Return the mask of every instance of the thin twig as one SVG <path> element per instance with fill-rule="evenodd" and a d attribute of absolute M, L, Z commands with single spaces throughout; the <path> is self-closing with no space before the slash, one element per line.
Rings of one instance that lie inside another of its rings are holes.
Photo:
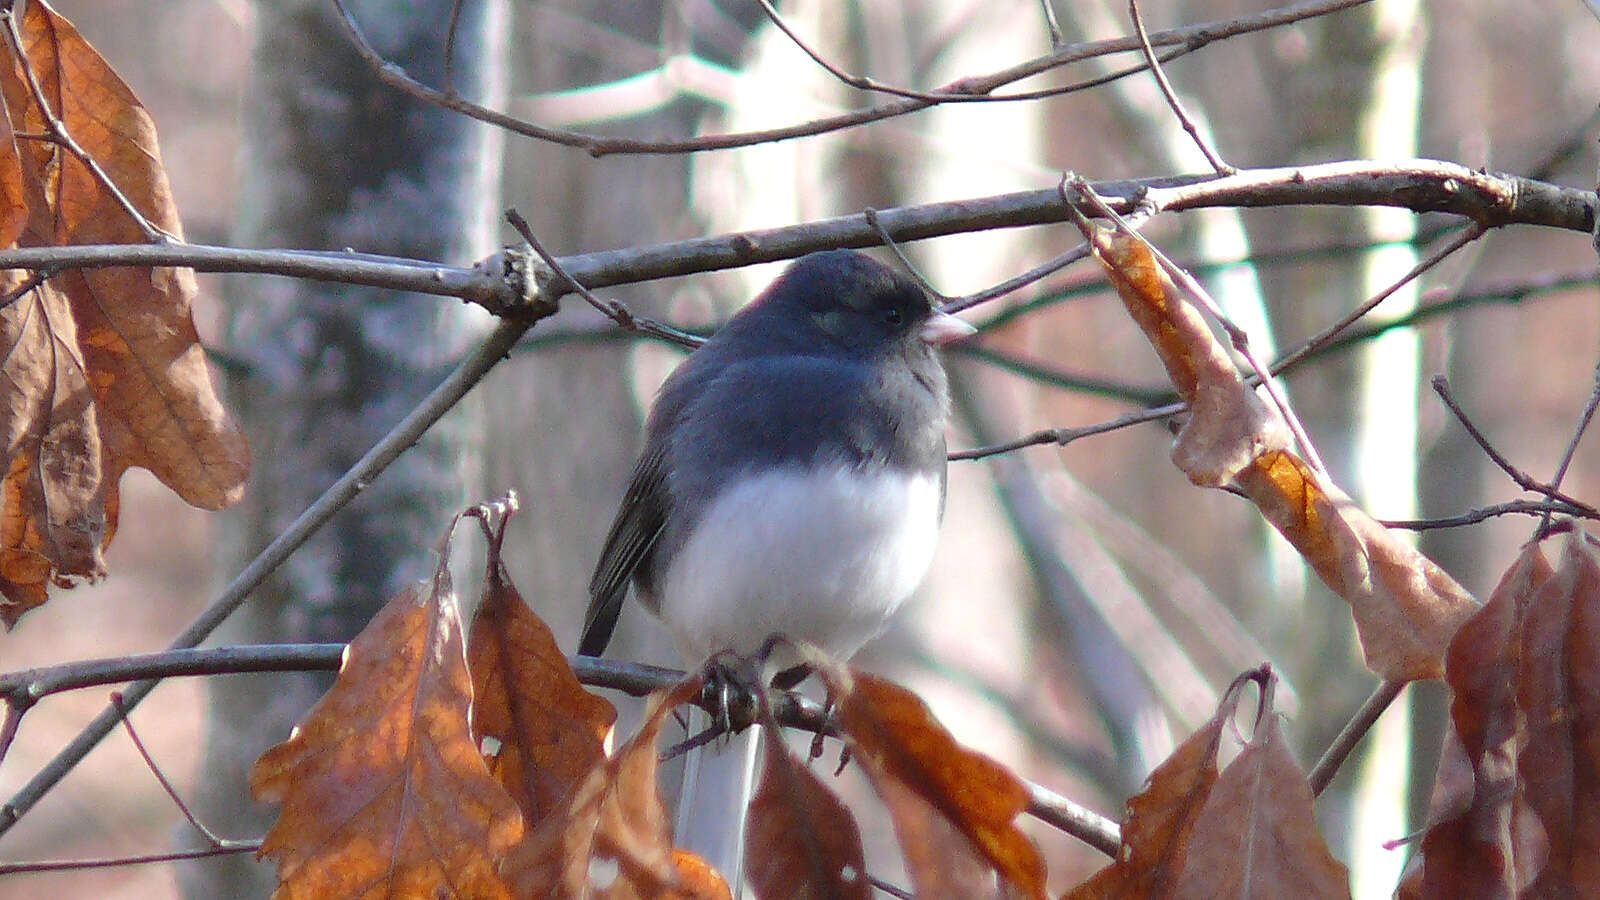
<path fill-rule="evenodd" d="M 1497 466 L 1521 488 L 1562 502 L 1582 511 L 1585 518 L 1600 515 L 1600 510 L 1535 479 L 1515 466 L 1495 448 L 1475 425 L 1451 395 L 1446 376 L 1436 375 L 1431 382 L 1433 389 L 1474 441 Z"/>
<path fill-rule="evenodd" d="M 506 355 L 539 316 L 554 312 L 554 297 L 538 296 L 527 314 L 504 319 L 455 370 L 297 518 L 233 579 L 219 597 L 173 640 L 170 650 L 197 646 L 240 605 L 285 560 L 439 420 Z M 0 835 L 8 830 L 105 737 L 122 717 L 122 709 L 107 707 L 0 808 Z M 133 708 L 152 691 L 158 682 L 144 679 L 129 686 L 125 693 L 126 708 Z"/>
<path fill-rule="evenodd" d="M 1177 117 L 1184 131 L 1188 134 L 1217 174 L 1225 176 L 1234 174 L 1237 170 L 1223 160 L 1218 152 L 1208 142 L 1190 117 L 1167 77 L 1151 43 L 1140 14 L 1137 0 L 1129 0 L 1129 13 L 1148 66 L 1169 106 Z"/>
<path fill-rule="evenodd" d="M 704 343 L 704 339 L 670 327 L 647 317 L 637 316 L 621 301 L 602 301 L 566 270 L 560 261 L 546 250 L 533 233 L 529 224 L 516 209 L 508 209 L 505 214 L 508 221 L 536 254 L 563 280 L 564 284 L 577 293 L 595 309 L 608 317 L 624 330 L 660 338 L 693 351 Z"/>
<path fill-rule="evenodd" d="M 455 48 L 460 16 L 464 0 L 454 0 L 451 7 L 447 28 L 444 55 L 444 90 L 447 94 L 456 95 L 454 84 L 454 66 Z"/>
<path fill-rule="evenodd" d="M 1271 367 L 1274 373 L 1280 372 L 1332 342 L 1336 337 L 1401 288 L 1441 262 L 1449 256 L 1486 234 L 1486 227 L 1480 222 L 1474 222 L 1465 230 L 1455 235 L 1412 267 L 1409 271 L 1335 323 L 1280 357 Z"/>
<path fill-rule="evenodd" d="M 47 139 L 64 148 L 86 167 L 103 188 L 124 210 L 150 242 L 157 243 L 178 240 L 175 236 L 156 226 L 136 207 L 104 169 L 76 140 L 51 107 L 29 59 L 24 50 L 21 35 L 11 4 L 7 4 L 0 12 L 0 19 L 4 19 L 6 40 L 16 61 L 24 73 L 32 98 L 39 109 L 48 131 Z"/>
<path fill-rule="evenodd" d="M 22 718 L 31 707 L 31 700 L 13 698 L 7 697 L 6 702 L 6 712 L 4 722 L 0 726 L 0 762 L 3 762 L 18 732 Z"/>
<path fill-rule="evenodd" d="M 254 845 L 259 842 L 236 841 L 219 837 L 196 817 L 178 794 L 175 788 L 155 761 L 138 735 L 123 703 L 121 692 L 112 692 L 111 704 L 121 711 L 123 725 L 139 754 L 166 793 L 189 823 L 207 842 L 214 849 L 224 849 Z"/>
<path fill-rule="evenodd" d="M 173 862 L 260 851 L 262 841 L 234 842 L 229 846 L 222 848 L 204 848 L 127 856 L 77 860 L 46 860 L 10 863 L 0 862 L 0 875 L 36 872 L 68 871 L 123 866 Z"/>
<path fill-rule="evenodd" d="M 977 460 L 1034 446 L 1047 445 L 1064 446 L 1083 437 L 1115 431 L 1138 424 L 1166 419 L 1188 410 L 1187 404 L 1178 403 L 1157 408 L 1130 413 L 1098 424 L 1074 428 L 1045 429 L 1009 442 L 949 453 L 948 459 L 952 461 L 964 461 Z"/>
<path fill-rule="evenodd" d="M 945 311 L 954 313 L 1006 295 L 1038 281 L 1089 256 L 1088 243 L 1082 243 L 1070 250 L 1003 282 L 966 296 L 955 298 L 946 304 Z"/>
<path fill-rule="evenodd" d="M 1600 405 L 1600 364 L 1597 364 L 1593 378 L 1593 387 L 1572 437 L 1561 459 L 1551 483 L 1552 488 L 1559 488 L 1568 470 L 1580 443 Z M 1539 527 L 1540 532 L 1546 531 L 1550 525 L 1551 512 L 1547 511 L 1542 518 Z"/>
<path fill-rule="evenodd" d="M 1379 520 L 1385 527 L 1418 531 L 1467 526 L 1501 516 L 1512 514 L 1522 514 L 1541 517 L 1540 533 L 1547 531 L 1550 515 L 1556 514 L 1577 518 L 1596 518 L 1584 510 L 1561 502 L 1517 500 L 1479 508 L 1454 516 L 1404 520 Z"/>
<path fill-rule="evenodd" d="M 1381 715 L 1398 696 L 1405 686 L 1404 682 L 1385 681 L 1380 683 L 1336 737 L 1307 775 L 1313 795 L 1319 795 L 1331 783 L 1339 768 Z"/>
<path fill-rule="evenodd" d="M 879 219 L 877 211 L 871 207 L 865 207 L 863 213 L 869 225 L 878 234 L 883 245 L 889 249 L 906 272 L 928 293 L 938 300 L 940 308 L 949 311 L 950 298 L 935 287 L 912 261 Z"/>
<path fill-rule="evenodd" d="M 4 310 L 21 297 L 32 291 L 52 276 L 53 272 L 47 269 L 41 269 L 31 273 L 15 287 L 0 297 L 0 310 Z"/>
<path fill-rule="evenodd" d="M 1041 0 L 1040 5 L 1052 48 L 1057 49 L 1063 45 L 1065 39 L 1051 0 Z"/>
<path fill-rule="evenodd" d="M 924 97 L 902 97 L 885 104 L 778 128 L 757 131 L 703 135 L 694 138 L 656 141 L 613 137 L 542 126 L 493 110 L 423 84 L 375 51 L 341 0 L 333 0 L 340 19 L 357 51 L 380 80 L 424 101 L 532 138 L 582 149 L 596 157 L 615 153 L 682 153 L 747 146 L 826 133 L 916 112 L 940 103 L 1034 99 L 1038 95 L 990 96 L 1000 87 L 1088 58 L 1140 49 L 1138 40 L 1129 37 L 1071 45 L 989 75 L 958 79 Z M 1163 31 L 1149 36 L 1152 45 L 1177 46 L 1182 52 L 1192 52 L 1215 41 L 1306 20 L 1364 4 L 1371 0 L 1317 0 L 1228 20 Z"/>

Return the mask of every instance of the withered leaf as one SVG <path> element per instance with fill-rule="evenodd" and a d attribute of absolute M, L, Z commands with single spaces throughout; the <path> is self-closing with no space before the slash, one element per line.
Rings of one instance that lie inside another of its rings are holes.
<path fill-rule="evenodd" d="M 104 575 L 103 551 L 116 529 L 118 480 L 128 467 L 145 467 L 192 505 L 216 510 L 239 499 L 249 464 L 248 447 L 217 399 L 190 312 L 197 292 L 192 271 L 185 269 L 118 268 L 61 272 L 0 309 L 1 372 L 13 401 L 0 409 L 7 452 L 0 529 L 0 617 L 8 625 L 45 600 L 48 585 L 65 586 Z M 36 101 L 26 76 L 30 69 L 54 115 L 150 223 L 178 238 L 182 233 L 149 115 L 124 83 L 72 26 L 42 2 L 30 2 L 20 23 L 25 57 L 0 65 L 5 122 L 0 148 L 0 235 L 3 247 L 142 242 L 146 234 L 87 166 L 57 143 L 30 136 L 48 132 L 46 114 Z M 0 272 L 0 295 L 26 285 L 29 272 Z"/>
<path fill-rule="evenodd" d="M 282 803 L 279 817 L 264 841 L 261 854 L 279 859 L 279 898 L 510 898 L 496 870 L 497 862 L 518 839 L 523 827 L 515 804 L 489 772 L 467 727 L 471 693 L 456 599 L 441 568 L 431 588 L 412 587 L 390 601 L 350 645 L 336 683 L 286 742 L 264 753 L 251 772 L 251 788 L 257 799 Z"/>
<path fill-rule="evenodd" d="M 650 710 L 639 732 L 614 757 L 595 766 L 578 785 L 505 859 L 501 871 L 517 897 L 557 900 L 723 900 L 732 896 L 726 885 L 700 858 L 674 848 L 668 818 L 657 788 L 657 739 L 669 712 L 698 694 L 699 680 L 690 680 L 652 698 Z"/>
<path fill-rule="evenodd" d="M 1238 695 L 1230 690 L 1216 715 L 1186 740 L 1152 772 L 1143 791 L 1129 800 L 1122 830 L 1122 848 L 1116 860 L 1068 894 L 1065 900 L 1129 900 L 1170 897 L 1188 854 L 1196 822 L 1218 777 L 1218 755 L 1224 727 L 1233 713 Z"/>
<path fill-rule="evenodd" d="M 468 663 L 474 684 L 473 733 L 496 778 L 514 796 L 530 828 L 543 820 L 584 777 L 605 759 L 604 743 L 617 715 L 611 703 L 583 689 L 546 624 L 534 614 L 511 582 L 500 558 L 498 539 L 491 544 L 483 598 L 474 617 L 468 643 Z"/>
<path fill-rule="evenodd" d="M 764 767 L 759 787 L 751 803 L 745 834 L 745 859 L 759 862 L 749 868 L 751 884 L 759 900 L 867 900 L 871 895 L 859 829 L 847 808 L 813 773 L 784 747 L 781 738 L 773 733 L 766 738 Z"/>
<path fill-rule="evenodd" d="M 1552 573 L 1537 544 L 1530 544 L 1501 579 L 1486 605 L 1463 625 L 1449 647 L 1446 677 L 1452 691 L 1452 734 L 1448 736 L 1434 792 L 1434 808 L 1421 847 L 1422 866 L 1408 889 L 1415 897 L 1516 897 L 1544 865 L 1546 846 L 1543 830 L 1523 797 L 1523 788 L 1517 776 L 1518 758 L 1526 734 L 1516 697 L 1521 648 L 1521 614 L 1537 589 Z"/>
<path fill-rule="evenodd" d="M 1252 740 L 1216 781 L 1196 824 L 1174 897 L 1207 900 L 1214 898 L 1297 898 L 1303 900 L 1350 897 L 1347 869 L 1332 857 L 1316 823 L 1310 786 L 1281 734 L 1279 714 L 1268 712 L 1260 718 Z"/>
<path fill-rule="evenodd" d="M 1173 453 L 1174 462 L 1197 486 L 1224 487 L 1244 468 L 1263 453 L 1289 447 L 1289 433 L 1280 416 L 1245 385 L 1229 355 L 1216 340 L 1201 314 L 1181 295 L 1143 243 L 1096 226 L 1090 243 L 1130 314 L 1152 343 L 1180 396 L 1190 405 L 1191 415 L 1179 434 Z"/>
<path fill-rule="evenodd" d="M 1351 605 L 1368 667 L 1387 680 L 1399 682 L 1437 677 L 1443 673 L 1443 655 L 1458 627 L 1479 607 L 1469 593 L 1428 558 L 1363 511 L 1343 492 L 1289 451 L 1275 451 L 1259 457 L 1237 477 L 1238 487 L 1257 504 L 1266 518 L 1294 546 L 1328 586 Z"/>
<path fill-rule="evenodd" d="M 1044 897 L 1045 866 L 1034 843 L 1016 827 L 1015 820 L 1028 806 L 1029 792 L 1017 777 L 989 758 L 960 746 L 920 699 L 903 687 L 861 672 L 823 668 L 824 677 L 836 699 L 841 726 L 858 760 L 889 810 L 919 897 Z"/>
<path fill-rule="evenodd" d="M 1190 405 L 1191 417 L 1180 432 L 1173 454 L 1175 464 L 1198 486 L 1238 487 L 1297 549 L 1328 586 L 1351 605 L 1368 666 L 1389 681 L 1405 681 L 1437 677 L 1443 673 L 1443 656 L 1451 636 L 1477 606 L 1468 593 L 1429 559 L 1360 510 L 1343 492 L 1288 450 L 1288 430 L 1280 414 L 1247 385 L 1196 309 L 1178 292 L 1143 244 L 1099 227 L 1085 227 L 1085 233 L 1132 316 L 1154 346 L 1179 393 Z"/>
<path fill-rule="evenodd" d="M 1568 540 L 1557 570 L 1535 590 L 1523 619 L 1518 698 L 1526 722 L 1527 740 L 1516 761 L 1526 800 L 1541 821 L 1549 843 L 1548 861 L 1530 889 L 1529 897 L 1600 897 L 1600 553 L 1593 538 L 1579 528 Z"/>

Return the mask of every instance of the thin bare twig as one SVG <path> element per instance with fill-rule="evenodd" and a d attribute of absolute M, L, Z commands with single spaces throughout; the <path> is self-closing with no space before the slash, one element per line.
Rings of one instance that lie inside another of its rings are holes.
<path fill-rule="evenodd" d="M 373 49 L 341 0 L 333 0 L 340 19 L 356 49 L 381 81 L 422 100 L 528 137 L 582 149 L 594 156 L 622 153 L 662 154 L 695 152 L 746 146 L 822 134 L 916 112 L 940 103 L 1032 99 L 1040 94 L 989 97 L 997 88 L 1086 58 L 1140 49 L 1138 40 L 1129 37 L 1061 47 L 1048 54 L 985 76 L 961 78 L 931 93 L 932 99 L 911 95 L 877 106 L 782 127 L 757 131 L 704 135 L 694 138 L 655 141 L 612 137 L 543 126 L 487 108 L 421 83 Z M 1218 40 L 1318 17 L 1370 2 L 1366 0 L 1319 0 L 1232 19 L 1160 32 L 1149 36 L 1152 45 L 1176 46 L 1189 53 Z"/>
<path fill-rule="evenodd" d="M 952 461 L 978 460 L 991 456 L 1012 452 L 1028 447 L 1044 445 L 1064 446 L 1083 437 L 1115 431 L 1138 424 L 1170 418 L 1187 410 L 1187 404 L 1177 403 L 1163 407 L 1131 413 L 1098 424 L 1076 428 L 1045 429 L 1009 442 L 949 453 L 948 458 Z"/>
<path fill-rule="evenodd" d="M 1422 259 L 1401 277 L 1335 323 L 1280 357 L 1271 367 L 1274 373 L 1280 372 L 1332 342 L 1337 336 L 1371 311 L 1402 287 L 1437 265 L 1461 248 L 1483 236 L 1487 228 L 1480 222 L 1475 222 Z"/>
<path fill-rule="evenodd" d="M 1129 0 L 1130 16 L 1148 66 L 1169 106 L 1177 117 L 1183 130 L 1188 134 L 1217 174 L 1225 176 L 1234 174 L 1237 170 L 1225 161 L 1199 131 L 1169 81 L 1151 43 L 1140 14 L 1137 0 Z"/>
<path fill-rule="evenodd" d="M 447 28 L 444 56 L 444 90 L 447 94 L 456 95 L 454 84 L 454 66 L 455 48 L 463 0 L 454 0 L 451 7 Z"/>
<path fill-rule="evenodd" d="M 1572 437 L 1564 453 L 1551 482 L 1552 488 L 1559 488 L 1568 470 L 1580 443 L 1600 405 L 1600 364 L 1596 366 L 1591 393 L 1580 416 Z M 1547 511 L 1541 519 L 1539 530 L 1542 534 L 1550 526 L 1551 512 Z"/>
<path fill-rule="evenodd" d="M 563 281 L 566 286 L 578 294 L 595 309 L 608 317 L 624 330 L 656 337 L 693 351 L 704 343 L 704 339 L 670 327 L 650 318 L 636 315 L 621 301 L 602 301 L 565 269 L 560 261 L 546 250 L 534 235 L 528 222 L 516 209 L 508 209 L 505 214 L 508 221 L 530 247 Z"/>
<path fill-rule="evenodd" d="M 23 46 L 21 34 L 10 3 L 0 10 L 7 43 L 23 72 L 34 102 L 39 108 L 48 133 L 46 138 L 66 150 L 85 166 L 102 187 L 123 209 L 150 242 L 155 243 L 178 240 L 175 236 L 156 226 L 137 208 L 99 163 L 77 141 L 52 109 Z"/>
<path fill-rule="evenodd" d="M 1600 515 L 1600 511 L 1590 505 L 1563 493 L 1553 486 L 1541 482 L 1516 467 L 1495 448 L 1475 425 L 1451 395 L 1446 376 L 1436 374 L 1431 382 L 1433 389 L 1486 455 L 1521 488 L 1567 504 L 1581 511 L 1586 518 Z"/>
<path fill-rule="evenodd" d="M 1540 534 L 1548 530 L 1549 518 L 1553 513 L 1576 518 L 1595 518 L 1583 510 L 1558 501 L 1538 501 L 1516 500 L 1475 509 L 1455 516 L 1405 520 L 1379 520 L 1384 527 L 1418 531 L 1467 526 L 1501 516 L 1512 514 L 1523 514 L 1541 517 Z"/>
<path fill-rule="evenodd" d="M 166 793 L 189 823 L 207 842 L 214 849 L 226 849 L 240 847 L 254 848 L 257 842 L 231 840 L 219 837 L 197 818 L 178 794 L 175 788 L 155 761 L 138 735 L 123 704 L 123 698 L 120 692 L 112 692 L 111 704 L 122 712 L 122 723 L 140 756 Z"/>
<path fill-rule="evenodd" d="M 0 862 L 0 875 L 36 872 L 66 871 L 172 862 L 259 851 L 262 841 L 237 842 L 225 848 L 204 848 L 128 856 L 75 860 L 45 860 L 9 863 Z"/>
<path fill-rule="evenodd" d="M 1019 275 L 993 286 L 966 296 L 955 298 L 945 305 L 946 312 L 957 312 L 1006 295 L 1038 281 L 1089 256 L 1088 243 L 1083 243 Z"/>
<path fill-rule="evenodd" d="M 1380 683 L 1336 737 L 1308 774 L 1307 778 L 1314 796 L 1319 795 L 1329 785 L 1344 762 L 1377 720 L 1406 686 L 1404 682 L 1385 681 Z"/>
<path fill-rule="evenodd" d="M 32 705 L 32 700 L 20 700 L 8 697 L 6 701 L 6 713 L 4 721 L 0 726 L 0 762 L 3 762 L 19 730 L 21 719 Z"/>
<path fill-rule="evenodd" d="M 1041 0 L 1040 5 L 1052 48 L 1059 49 L 1063 44 L 1065 39 L 1051 0 Z"/>
<path fill-rule="evenodd" d="M 4 309 L 42 284 L 53 274 L 52 270 L 46 269 L 40 269 L 31 273 L 26 277 L 15 287 L 0 297 L 0 311 Z"/>

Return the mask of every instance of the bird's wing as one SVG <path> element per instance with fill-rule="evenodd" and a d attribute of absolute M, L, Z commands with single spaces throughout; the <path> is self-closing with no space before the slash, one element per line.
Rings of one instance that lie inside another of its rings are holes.
<path fill-rule="evenodd" d="M 666 448 L 658 443 L 647 449 L 636 466 L 589 585 L 590 601 L 578 650 L 581 655 L 599 656 L 608 644 L 626 597 L 631 578 L 652 550 L 665 524 L 666 504 L 663 460 Z"/>

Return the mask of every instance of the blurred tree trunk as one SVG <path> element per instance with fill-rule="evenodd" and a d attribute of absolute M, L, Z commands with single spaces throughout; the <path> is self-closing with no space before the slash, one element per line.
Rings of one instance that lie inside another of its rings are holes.
<path fill-rule="evenodd" d="M 239 246 L 346 249 L 462 264 L 486 254 L 497 200 L 501 139 L 482 125 L 402 96 L 379 82 L 355 53 L 327 0 L 276 0 L 256 5 L 256 38 L 247 109 Z M 226 343 L 239 364 L 229 372 L 231 401 L 254 441 L 258 466 L 244 503 L 221 520 L 215 574 L 228 579 L 403 416 L 483 330 L 483 317 L 459 302 L 364 288 L 259 278 L 232 281 Z M 225 642 L 342 641 L 353 636 L 391 595 L 429 570 L 433 546 L 451 514 L 476 494 L 482 416 L 468 407 L 456 409 L 282 567 L 228 624 Z M 250 802 L 245 778 L 256 755 L 280 740 L 329 684 L 329 676 L 235 676 L 212 681 L 198 815 L 229 836 L 258 837 L 271 824 L 272 810 Z M 355 0 L 346 3 L 379 51 L 428 83 L 445 84 L 444 47 L 452 0 Z M 492 102 L 502 83 L 505 4 L 492 0 L 462 6 L 452 76 L 457 91 Z M 196 898 L 267 896 L 274 883 L 272 867 L 237 855 L 186 866 L 182 888 Z"/>

